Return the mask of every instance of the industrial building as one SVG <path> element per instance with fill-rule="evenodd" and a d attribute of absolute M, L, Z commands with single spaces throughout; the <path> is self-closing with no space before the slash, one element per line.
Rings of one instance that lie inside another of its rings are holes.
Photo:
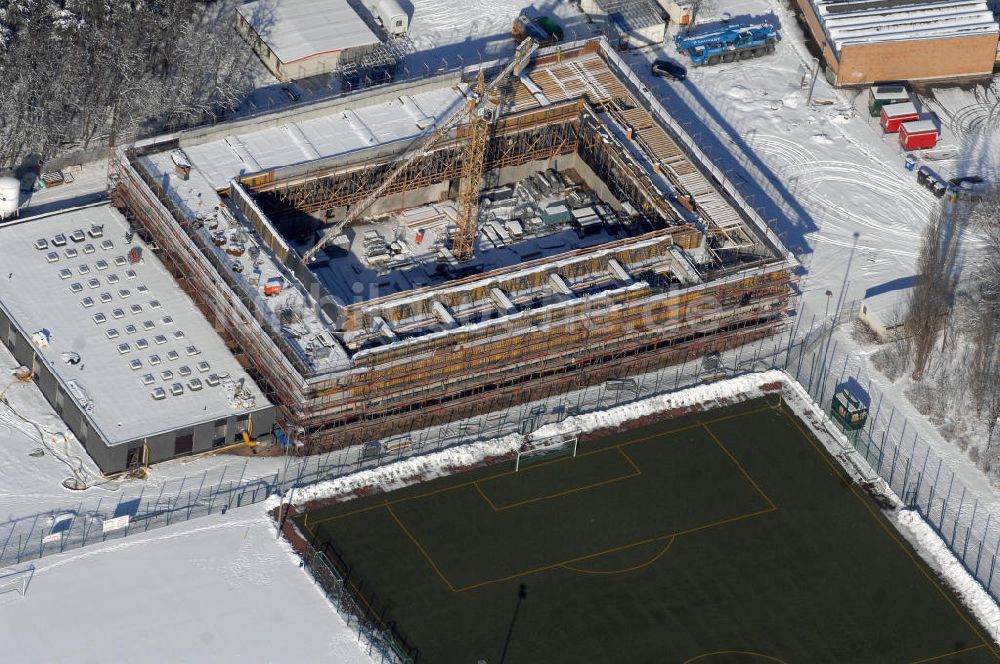
<path fill-rule="evenodd" d="M 0 338 L 37 384 L 43 394 L 105 474 L 253 440 L 271 440 L 276 409 L 238 363 L 148 245 L 129 232 L 129 226 L 120 213 L 107 203 L 0 224 L 0 244 L 3 248 L 3 286 L 0 290 Z"/>
<path fill-rule="evenodd" d="M 428 78 L 416 84 L 393 84 L 261 118 L 197 129 L 114 151 L 110 186 L 113 203 L 160 246 L 165 261 L 279 411 L 281 430 L 313 452 L 404 432 L 686 360 L 778 333 L 788 320 L 795 260 L 736 189 L 642 84 L 605 39 L 535 50 L 531 39 L 522 44 L 515 59 Z"/>
<path fill-rule="evenodd" d="M 665 38 L 666 24 L 665 15 L 655 0 L 581 0 L 581 9 L 592 18 L 603 24 L 610 39 L 627 48 L 639 48 L 662 44 Z"/>
<path fill-rule="evenodd" d="M 990 78 L 996 61 L 999 27 L 986 0 L 941 0 L 926 2 L 915 0 L 797 0 L 802 16 L 826 63 L 828 80 L 836 86 L 855 86 L 890 81 L 939 81 Z"/>
<path fill-rule="evenodd" d="M 267 69 L 280 81 L 290 81 L 337 71 L 347 66 L 359 63 L 378 49 L 382 41 L 370 22 L 375 18 L 363 16 L 346 0 L 282 0 L 276 3 L 269 0 L 259 0 L 237 6 L 237 29 L 254 50 Z M 393 13 L 393 22 L 402 21 L 400 10 Z M 386 0 L 381 0 L 387 6 L 396 4 Z"/>

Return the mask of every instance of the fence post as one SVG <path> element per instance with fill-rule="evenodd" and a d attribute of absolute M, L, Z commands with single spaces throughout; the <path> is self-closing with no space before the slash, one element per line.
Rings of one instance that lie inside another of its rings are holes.
<path fill-rule="evenodd" d="M 978 504 L 978 499 L 977 497 L 974 503 L 974 508 L 972 518 L 969 526 L 967 530 L 963 548 L 963 552 L 962 556 L 964 561 L 966 559 L 968 543 L 970 535 L 973 529 L 977 512 Z"/>
<path fill-rule="evenodd" d="M 964 505 L 964 500 L 966 493 L 966 488 L 963 484 L 960 500 L 960 505 L 956 517 L 953 529 L 950 547 L 954 551 L 954 544 L 957 528 L 960 521 L 962 512 Z M 954 478 L 954 471 L 951 477 Z M 950 488 L 949 490 L 949 499 L 950 497 Z"/>
<path fill-rule="evenodd" d="M 932 514 L 934 495 L 935 495 L 942 464 L 942 459 L 939 458 L 939 464 L 929 494 L 927 505 L 927 516 L 928 520 L 932 519 Z M 943 508 L 942 510 L 942 520 L 943 518 Z M 938 528 L 940 531 L 940 523 Z"/>
<path fill-rule="evenodd" d="M 992 595 L 993 595 L 991 590 L 992 580 L 994 574 L 997 556 L 1000 555 L 1000 538 L 998 538 L 997 545 L 994 555 L 991 561 L 989 577 L 986 586 L 987 591 Z"/>
<path fill-rule="evenodd" d="M 943 523 L 944 515 L 946 511 L 948 503 L 950 499 L 954 478 L 954 471 L 952 471 L 952 475 L 949 482 L 948 493 L 943 501 L 941 509 L 941 513 L 939 521 L 939 530 L 941 530 L 943 536 Z"/>
<path fill-rule="evenodd" d="M 982 550 L 986 542 L 986 538 L 989 532 L 989 526 L 991 521 L 992 513 L 988 511 L 988 516 L 983 536 L 980 540 L 980 544 L 978 549 L 976 567 L 974 573 L 978 579 L 978 572 L 979 566 L 981 559 Z"/>

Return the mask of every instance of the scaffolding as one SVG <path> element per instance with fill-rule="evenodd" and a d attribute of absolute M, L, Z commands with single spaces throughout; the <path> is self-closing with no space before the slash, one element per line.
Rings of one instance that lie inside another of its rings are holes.
<path fill-rule="evenodd" d="M 589 43 L 573 51 L 538 54 L 534 68 L 509 83 L 504 92 L 503 112 L 483 142 L 484 170 L 491 171 L 577 154 L 620 203 L 632 207 L 649 225 L 633 236 L 339 308 L 335 334 L 349 358 L 349 367 L 319 371 L 285 335 L 267 306 L 239 287 L 216 253 L 134 151 L 112 150 L 111 199 L 164 250 L 164 261 L 271 400 L 279 405 L 281 425 L 311 452 L 357 443 L 541 397 L 722 350 L 780 332 L 788 320 L 794 275 L 783 251 L 755 229 L 679 138 L 661 125 L 608 66 L 600 49 Z M 302 262 L 268 219 L 292 211 L 309 214 L 341 210 L 362 200 L 383 183 L 394 159 L 383 153 L 324 162 L 311 171 L 289 167 L 242 175 L 229 189 L 227 197 L 263 239 L 263 247 L 301 276 Z M 383 193 L 386 197 L 454 181 L 462 175 L 461 158 L 474 127 L 460 126 L 411 161 Z"/>

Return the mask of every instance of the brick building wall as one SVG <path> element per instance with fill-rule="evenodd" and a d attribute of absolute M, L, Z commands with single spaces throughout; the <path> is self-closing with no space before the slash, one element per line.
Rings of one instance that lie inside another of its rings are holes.
<path fill-rule="evenodd" d="M 838 86 L 860 85 L 893 80 L 920 80 L 966 78 L 991 76 L 995 61 L 998 35 L 983 34 L 941 39 L 933 39 L 845 46 L 841 51 L 836 80 Z"/>
<path fill-rule="evenodd" d="M 882 81 L 951 79 L 986 77 L 992 75 L 998 41 L 998 35 L 982 34 L 951 38 L 915 40 L 903 42 L 860 44 L 844 46 L 838 58 L 808 0 L 796 0 L 803 19 L 822 53 L 830 74 L 829 79 L 838 87 L 866 85 Z"/>

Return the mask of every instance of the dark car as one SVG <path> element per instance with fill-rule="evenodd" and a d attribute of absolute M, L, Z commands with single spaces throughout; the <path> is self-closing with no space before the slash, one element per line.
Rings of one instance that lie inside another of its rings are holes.
<path fill-rule="evenodd" d="M 984 196 L 988 191 L 989 187 L 988 183 L 982 178 L 977 175 L 966 176 L 953 178 L 948 181 L 949 186 L 954 189 L 959 198 L 976 202 L 981 201 Z"/>
<path fill-rule="evenodd" d="M 685 67 L 672 61 L 659 59 L 652 64 L 651 68 L 652 74 L 671 80 L 678 81 L 682 81 L 686 79 L 687 72 Z"/>
<path fill-rule="evenodd" d="M 917 172 L 917 182 L 929 190 L 935 196 L 939 198 L 943 197 L 947 189 L 948 185 L 940 176 L 927 166 L 921 166 Z"/>

